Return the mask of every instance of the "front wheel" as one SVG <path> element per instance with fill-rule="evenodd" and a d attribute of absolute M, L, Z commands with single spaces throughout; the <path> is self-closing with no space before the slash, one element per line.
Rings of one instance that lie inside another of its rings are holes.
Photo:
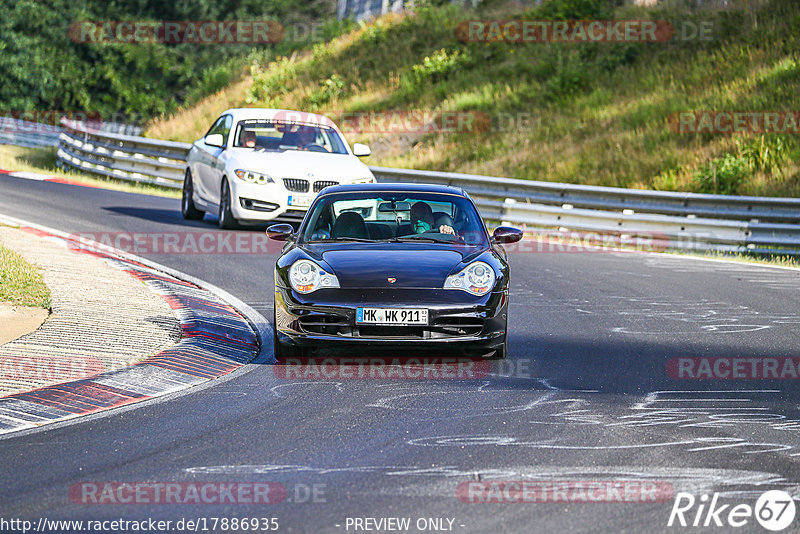
<path fill-rule="evenodd" d="M 189 169 L 187 169 L 185 175 L 182 191 L 181 213 L 185 220 L 200 220 L 204 217 L 204 212 L 196 207 L 193 200 L 193 185 L 191 173 Z"/>
<path fill-rule="evenodd" d="M 220 206 L 219 204 L 218 226 L 222 229 L 231 229 L 236 228 L 237 222 L 233 215 L 231 208 L 231 197 L 230 188 L 227 180 L 223 180 L 221 191 Z"/>

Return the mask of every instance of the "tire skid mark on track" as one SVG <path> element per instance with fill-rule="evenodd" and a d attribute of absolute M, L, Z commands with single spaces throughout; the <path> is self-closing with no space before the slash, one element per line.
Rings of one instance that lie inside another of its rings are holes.
<path fill-rule="evenodd" d="M 450 388 L 435 392 L 417 391 L 414 384 L 379 384 L 385 395 L 366 406 L 374 409 L 405 412 L 420 421 L 465 419 L 482 416 L 492 421 L 504 413 L 517 412 L 532 416 L 528 424 L 537 429 L 530 440 L 527 432 L 517 432 L 443 435 L 406 439 L 405 446 L 467 449 L 475 452 L 503 448 L 523 450 L 530 449 L 560 453 L 566 452 L 676 450 L 695 455 L 711 454 L 724 450 L 790 463 L 799 455 L 795 431 L 800 429 L 800 421 L 764 403 L 765 399 L 781 391 L 775 389 L 703 390 L 669 390 L 653 391 L 633 399 L 623 413 L 603 410 L 595 400 L 603 394 L 590 390 L 560 390 L 548 384 L 546 389 L 525 389 L 519 403 L 489 406 L 475 413 L 473 404 L 467 404 L 469 413 L 449 407 L 462 405 L 447 401 L 450 395 L 468 395 L 477 393 L 474 389 Z M 200 466 L 183 469 L 191 474 L 247 474 L 310 473 L 322 475 L 346 472 L 399 476 L 423 475 L 442 479 L 405 486 L 392 485 L 388 492 L 416 492 L 430 490 L 429 496 L 453 495 L 453 484 L 446 481 L 447 476 L 472 479 L 476 476 L 539 479 L 574 477 L 587 480 L 637 477 L 646 480 L 666 480 L 672 482 L 677 490 L 695 493 L 719 492 L 722 498 L 758 497 L 766 488 L 780 487 L 800 501 L 800 481 L 788 479 L 776 473 L 732 469 L 674 468 L 639 466 L 574 467 L 548 466 L 528 466 L 498 469 L 460 466 L 336 465 L 265 465 Z M 602 432 L 610 428 L 621 428 L 613 440 L 605 433 L 591 444 L 575 443 L 564 439 L 559 426 L 573 427 L 580 424 L 588 432 Z M 439 395 L 446 402 L 434 403 L 442 409 L 431 414 L 430 403 L 420 403 L 417 399 Z M 285 396 L 287 387 L 308 387 L 304 382 L 277 385 L 271 390 L 275 396 Z M 645 435 L 639 431 L 654 427 L 680 430 L 682 435 L 660 432 Z M 766 428 L 770 434 L 760 439 L 751 438 L 755 428 Z M 340 389 L 338 381 L 314 385 Z M 709 435 L 709 431 L 724 430 L 725 434 Z"/>
<path fill-rule="evenodd" d="M 163 297 L 176 313 L 181 323 L 183 337 L 177 344 L 130 367 L 81 380 L 59 384 L 6 397 L 0 399 L 0 435 L 111 409 L 168 394 L 230 373 L 254 359 L 260 350 L 256 332 L 242 315 L 208 291 L 192 283 L 177 279 L 140 263 L 119 257 L 110 252 L 104 252 L 39 229 L 22 227 L 26 231 L 60 242 L 76 251 L 100 257 L 112 266 L 124 271 L 145 283 L 153 292 Z"/>
<path fill-rule="evenodd" d="M 686 452 L 699 453 L 724 449 L 737 449 L 741 454 L 754 455 L 777 453 L 784 458 L 799 456 L 796 436 L 792 431 L 800 429 L 800 419 L 793 419 L 758 403 L 756 396 L 770 395 L 779 391 L 771 389 L 748 390 L 674 391 L 656 391 L 649 393 L 629 407 L 630 413 L 615 414 L 602 411 L 591 403 L 591 397 L 571 390 L 567 398 L 546 398 L 537 404 L 536 418 L 527 423 L 543 429 L 534 433 L 543 439 L 529 440 L 521 435 L 497 434 L 434 436 L 413 438 L 407 441 L 409 445 L 427 447 L 453 447 L 498 446 L 556 450 L 610 451 L 676 447 Z M 576 425 L 603 430 L 614 427 L 628 429 L 633 432 L 642 427 L 680 428 L 685 436 L 679 439 L 635 441 L 642 435 L 623 433 L 618 441 L 597 440 L 598 445 L 582 445 L 556 440 L 548 440 L 545 435 L 547 427 Z M 755 428 L 754 424 L 775 432 L 775 437 L 762 442 L 752 440 L 748 428 Z M 735 435 L 709 436 L 702 432 L 711 429 L 724 429 Z M 458 415 L 448 414 L 451 419 Z"/>

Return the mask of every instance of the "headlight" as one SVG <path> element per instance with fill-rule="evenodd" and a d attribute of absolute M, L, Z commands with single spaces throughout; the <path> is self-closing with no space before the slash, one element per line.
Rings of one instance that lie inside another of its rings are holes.
<path fill-rule="evenodd" d="M 444 289 L 457 289 L 465 291 L 478 296 L 484 295 L 489 292 L 493 288 L 496 278 L 493 268 L 484 262 L 478 261 L 472 263 L 463 269 L 458 273 L 448 277 L 445 282 Z"/>
<path fill-rule="evenodd" d="M 251 183 L 264 185 L 262 184 L 275 183 L 272 177 L 266 174 L 257 172 L 240 169 L 234 171 L 237 177 L 244 181 Z"/>
<path fill-rule="evenodd" d="M 289 271 L 289 279 L 293 288 L 300 293 L 306 294 L 322 288 L 340 288 L 337 277 L 333 274 L 327 272 L 315 263 L 309 260 L 301 259 L 292 264 Z"/>
<path fill-rule="evenodd" d="M 374 177 L 368 177 L 366 178 L 361 178 L 352 180 L 350 183 L 354 184 L 358 184 L 375 183 L 375 181 Z"/>

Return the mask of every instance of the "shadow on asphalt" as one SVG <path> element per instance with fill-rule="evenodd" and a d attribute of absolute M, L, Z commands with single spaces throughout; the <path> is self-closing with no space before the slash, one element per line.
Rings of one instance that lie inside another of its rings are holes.
<path fill-rule="evenodd" d="M 654 391 L 705 391 L 772 390 L 783 395 L 786 400 L 800 400 L 800 391 L 791 376 L 781 379 L 765 379 L 733 378 L 733 359 L 739 359 L 737 372 L 747 376 L 753 368 L 761 371 L 765 358 L 780 361 L 776 372 L 781 373 L 787 360 L 793 360 L 796 370 L 798 358 L 788 358 L 790 351 L 744 348 L 733 344 L 666 343 L 634 339 L 588 341 L 549 336 L 518 338 L 509 344 L 509 362 L 528 360 L 536 376 L 561 389 L 581 389 L 598 390 L 603 393 L 614 393 L 638 395 Z M 725 360 L 715 372 L 714 365 L 715 358 Z M 682 360 L 684 367 L 680 371 L 679 364 Z M 722 379 L 719 374 L 728 374 Z"/>

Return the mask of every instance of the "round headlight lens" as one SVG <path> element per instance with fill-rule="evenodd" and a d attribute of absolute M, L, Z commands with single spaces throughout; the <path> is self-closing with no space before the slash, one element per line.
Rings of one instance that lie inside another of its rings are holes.
<path fill-rule="evenodd" d="M 479 261 L 469 265 L 456 274 L 450 276 L 446 279 L 444 289 L 458 289 L 463 290 L 478 296 L 482 296 L 491 291 L 495 282 L 495 273 L 492 267 L 485 263 Z"/>
<path fill-rule="evenodd" d="M 290 281 L 294 289 L 301 293 L 307 293 L 313 291 L 319 283 L 319 269 L 313 262 L 306 260 L 299 260 L 292 265 L 289 275 Z"/>
<path fill-rule="evenodd" d="M 481 264 L 476 264 L 470 267 L 467 272 L 467 279 L 470 285 L 474 287 L 486 287 L 490 279 L 490 270 Z"/>
<path fill-rule="evenodd" d="M 302 259 L 297 261 L 290 267 L 289 274 L 289 279 L 293 289 L 300 293 L 310 293 L 322 287 L 329 288 L 339 288 L 338 278 L 333 274 L 325 272 L 315 263 L 310 260 Z"/>

